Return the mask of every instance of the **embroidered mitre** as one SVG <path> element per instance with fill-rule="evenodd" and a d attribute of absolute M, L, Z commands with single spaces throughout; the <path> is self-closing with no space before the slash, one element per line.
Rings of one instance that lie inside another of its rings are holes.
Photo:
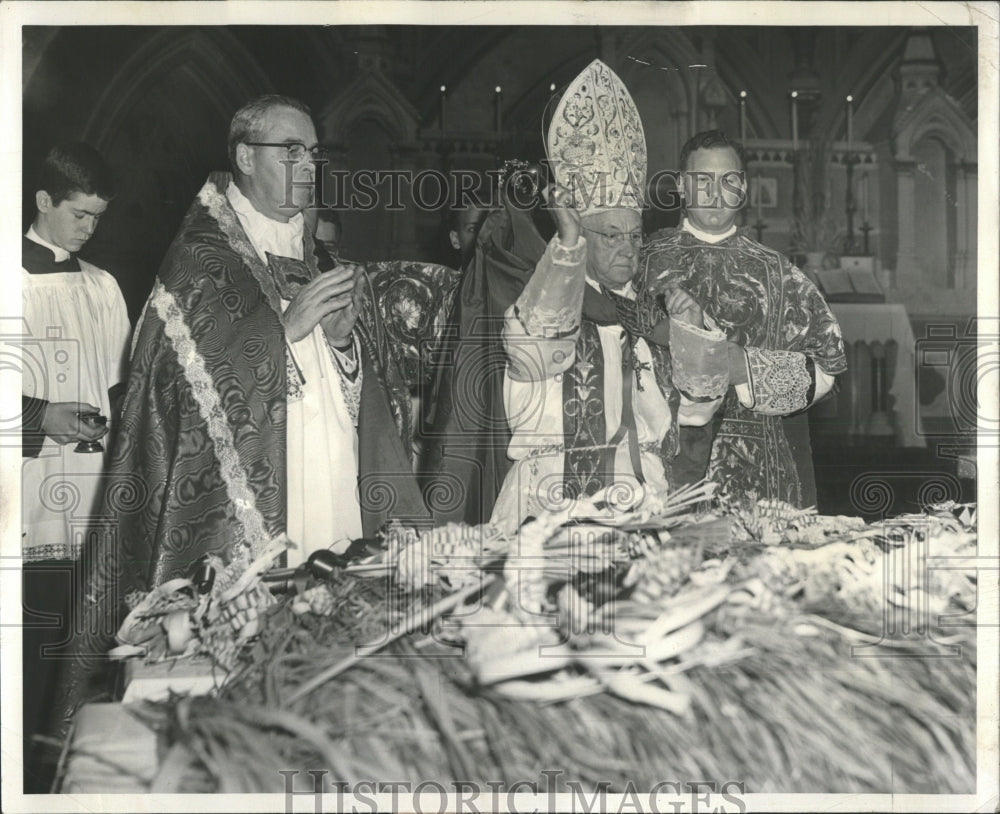
<path fill-rule="evenodd" d="M 547 133 L 547 154 L 557 183 L 573 192 L 574 205 L 583 216 L 615 207 L 642 210 L 647 164 L 647 155 L 643 128 L 635 103 L 620 78 L 601 60 L 595 59 L 570 84 L 557 105 Z"/>

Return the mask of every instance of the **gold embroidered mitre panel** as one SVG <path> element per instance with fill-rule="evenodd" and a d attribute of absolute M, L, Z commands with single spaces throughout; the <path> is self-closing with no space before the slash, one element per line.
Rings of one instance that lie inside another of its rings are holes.
<path fill-rule="evenodd" d="M 557 105 L 547 133 L 547 153 L 557 183 L 573 192 L 575 207 L 584 215 L 612 208 L 642 209 L 647 166 L 647 155 L 643 127 L 635 104 L 625 85 L 613 70 L 599 59 L 595 59 L 570 84 Z"/>

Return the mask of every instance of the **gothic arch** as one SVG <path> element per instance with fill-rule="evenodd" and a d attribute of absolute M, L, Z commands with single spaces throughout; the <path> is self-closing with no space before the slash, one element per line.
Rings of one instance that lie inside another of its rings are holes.
<path fill-rule="evenodd" d="M 333 145 L 342 145 L 349 141 L 348 135 L 353 123 L 365 119 L 374 120 L 385 129 L 393 143 L 400 146 L 413 144 L 417 138 L 418 112 L 397 87 L 380 71 L 360 72 L 353 82 L 324 107 L 321 117 L 323 142 Z"/>
<path fill-rule="evenodd" d="M 617 58 L 615 67 L 634 99 L 642 120 L 646 138 L 649 166 L 648 179 L 660 171 L 674 168 L 683 143 L 695 130 L 694 120 L 697 115 L 697 76 L 692 76 L 687 66 L 701 61 L 691 43 L 684 36 L 671 31 L 659 30 L 624 38 L 616 45 Z M 646 67 L 634 59 L 640 59 L 651 64 Z"/>
<path fill-rule="evenodd" d="M 977 164 L 977 137 L 974 127 L 960 106 L 938 86 L 927 93 L 910 109 L 898 116 L 894 126 L 895 158 L 899 161 L 913 161 L 912 148 L 926 136 L 934 136 L 943 142 L 955 155 L 956 161 L 968 164 Z"/>
<path fill-rule="evenodd" d="M 249 99 L 272 89 L 269 80 L 235 37 L 224 29 L 184 29 L 165 29 L 142 43 L 103 89 L 85 127 L 84 138 L 107 156 L 116 174 L 118 193 L 88 247 L 118 279 L 133 317 L 148 292 L 156 271 L 190 201 L 211 170 L 226 169 L 226 134 L 232 113 Z"/>
<path fill-rule="evenodd" d="M 687 66 L 701 62 L 701 57 L 687 37 L 671 29 L 647 29 L 636 35 L 624 38 L 617 48 L 619 56 L 617 70 L 628 88 L 646 72 L 656 70 L 630 60 L 629 55 L 645 60 L 656 66 L 673 69 L 664 72 L 670 97 L 678 106 L 678 110 L 687 114 L 692 110 L 694 88 L 690 82 L 685 81 Z"/>
<path fill-rule="evenodd" d="M 271 84 L 254 59 L 225 28 L 184 30 L 167 29 L 153 37 L 128 60 L 101 96 L 85 128 L 86 138 L 99 149 L 105 147 L 139 102 L 173 75 L 180 74 L 202 95 L 204 101 L 226 121 L 239 106 L 255 96 L 271 90 Z"/>
<path fill-rule="evenodd" d="M 739 90 L 746 90 L 750 100 L 747 106 L 747 123 L 748 139 L 775 139 L 783 136 L 786 129 L 788 103 L 787 98 L 788 88 L 765 70 L 760 56 L 743 42 L 731 38 L 726 41 L 725 48 L 717 48 L 717 75 L 730 91 L 735 109 L 739 103 Z"/>
<path fill-rule="evenodd" d="M 960 106 L 935 83 L 921 92 L 918 77 L 910 85 L 921 94 L 914 99 L 911 91 L 910 104 L 897 112 L 893 124 L 893 139 L 898 205 L 898 233 L 897 276 L 905 284 L 920 295 L 921 299 L 933 301 L 952 296 L 964 297 L 963 306 L 974 303 L 976 284 L 977 204 L 977 138 L 974 127 Z M 918 147 L 926 139 L 938 140 L 952 156 L 947 168 L 949 192 L 942 196 L 941 206 L 953 211 L 944 214 L 948 247 L 947 268 L 929 267 L 925 251 L 921 252 L 921 239 L 925 237 L 929 212 L 916 206 L 916 192 L 920 189 Z"/>
<path fill-rule="evenodd" d="M 898 66 L 901 50 L 907 34 L 903 32 L 894 33 L 891 41 L 887 43 L 882 32 L 865 31 L 844 58 L 848 64 L 856 67 L 850 75 L 841 78 L 842 82 L 836 95 L 836 102 L 830 128 L 841 140 L 846 140 L 846 108 L 841 101 L 849 94 L 853 94 L 855 100 L 854 115 L 854 126 L 856 137 L 863 142 L 896 96 L 896 80 L 894 73 Z"/>

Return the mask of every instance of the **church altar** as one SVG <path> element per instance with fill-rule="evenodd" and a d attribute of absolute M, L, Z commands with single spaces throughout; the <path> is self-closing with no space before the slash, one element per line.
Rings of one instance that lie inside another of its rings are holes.
<path fill-rule="evenodd" d="M 884 354 L 884 405 L 892 432 L 899 447 L 926 447 L 926 440 L 917 398 L 916 383 L 916 343 L 905 305 L 893 303 L 830 303 L 830 307 L 840 324 L 848 361 L 848 371 L 840 377 L 840 394 L 813 408 L 813 418 L 825 422 L 827 432 L 862 438 L 874 434 L 870 422 L 877 394 L 873 393 L 872 367 L 878 357 Z"/>

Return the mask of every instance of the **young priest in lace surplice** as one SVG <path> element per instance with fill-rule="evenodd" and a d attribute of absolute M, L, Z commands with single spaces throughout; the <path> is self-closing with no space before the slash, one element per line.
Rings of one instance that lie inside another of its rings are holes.
<path fill-rule="evenodd" d="M 71 579 L 88 524 L 98 512 L 110 442 L 107 436 L 123 386 L 130 329 L 125 302 L 114 276 L 76 256 L 94 232 L 115 193 L 110 167 L 94 148 L 83 142 L 55 146 L 43 162 L 36 185 L 36 217 L 22 240 L 21 303 L 24 330 L 22 361 L 22 472 L 21 539 L 23 602 L 23 719 L 26 748 L 30 748 L 29 736 L 43 730 L 60 650 L 70 635 L 65 619 L 71 592 Z M 29 753 L 25 762 L 25 790 L 37 790 L 45 776 Z M 78 442 L 98 442 L 87 452 L 77 452 Z M 108 424 L 91 420 L 100 414 Z"/>

